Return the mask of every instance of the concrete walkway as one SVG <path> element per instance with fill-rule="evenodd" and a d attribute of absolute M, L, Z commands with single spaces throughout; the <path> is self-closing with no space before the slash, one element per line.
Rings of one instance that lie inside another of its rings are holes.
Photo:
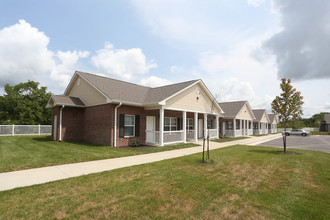
<path fill-rule="evenodd" d="M 24 170 L 2 173 L 0 173 L 0 191 L 10 190 L 15 188 L 50 182 L 89 174 L 112 170 L 120 168 L 143 164 L 189 155 L 202 152 L 201 146 L 196 147 L 174 150 L 154 153 L 139 155 L 117 158 L 92 161 L 46 167 Z M 210 142 L 210 148 L 211 150 L 229 146 L 238 144 L 249 145 L 255 145 L 281 137 L 281 134 L 275 134 L 273 135 L 255 137 L 250 137 L 250 138 L 222 143 Z M 202 142 L 197 143 L 202 145 Z"/>

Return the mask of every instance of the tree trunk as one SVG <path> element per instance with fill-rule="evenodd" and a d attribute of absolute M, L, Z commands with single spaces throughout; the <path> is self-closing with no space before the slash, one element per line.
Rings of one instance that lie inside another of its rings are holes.
<path fill-rule="evenodd" d="M 287 125 L 285 121 L 285 125 L 284 128 L 285 126 L 284 131 L 283 144 L 284 149 L 284 153 L 286 153 L 286 137 L 287 137 L 286 133 L 286 129 Z"/>

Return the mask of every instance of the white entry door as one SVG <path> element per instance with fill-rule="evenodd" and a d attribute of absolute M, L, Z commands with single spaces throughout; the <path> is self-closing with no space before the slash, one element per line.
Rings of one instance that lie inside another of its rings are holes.
<path fill-rule="evenodd" d="M 146 142 L 151 143 L 155 143 L 155 117 L 153 116 L 147 116 L 146 119 Z"/>
<path fill-rule="evenodd" d="M 198 138 L 203 138 L 203 119 L 198 119 Z"/>
<path fill-rule="evenodd" d="M 57 133 L 57 115 L 54 115 L 53 126 L 53 140 L 56 141 Z"/>

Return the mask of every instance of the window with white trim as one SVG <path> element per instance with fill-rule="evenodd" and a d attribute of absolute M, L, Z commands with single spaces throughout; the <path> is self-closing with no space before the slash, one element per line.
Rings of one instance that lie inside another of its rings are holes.
<path fill-rule="evenodd" d="M 135 116 L 133 115 L 125 115 L 124 125 L 125 127 L 124 136 L 127 137 L 134 137 L 135 133 L 134 135 L 135 129 Z"/>
<path fill-rule="evenodd" d="M 164 120 L 164 131 L 176 131 L 177 129 L 177 118 L 173 117 L 165 117 Z"/>
<path fill-rule="evenodd" d="M 233 122 L 226 122 L 227 131 L 228 130 L 233 130 Z"/>
<path fill-rule="evenodd" d="M 187 118 L 186 121 L 186 128 L 187 132 L 195 130 L 194 129 L 194 123 L 193 118 Z"/>

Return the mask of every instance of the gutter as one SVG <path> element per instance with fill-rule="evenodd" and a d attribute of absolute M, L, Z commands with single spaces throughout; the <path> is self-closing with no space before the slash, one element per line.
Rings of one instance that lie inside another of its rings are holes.
<path fill-rule="evenodd" d="M 121 102 L 115 107 L 114 118 L 114 147 L 116 147 L 117 128 L 117 110 L 122 104 L 122 102 Z"/>
<path fill-rule="evenodd" d="M 60 107 L 60 117 L 59 132 L 59 140 L 61 143 L 62 139 L 62 110 L 64 109 L 65 105 L 62 105 L 61 109 Z"/>

